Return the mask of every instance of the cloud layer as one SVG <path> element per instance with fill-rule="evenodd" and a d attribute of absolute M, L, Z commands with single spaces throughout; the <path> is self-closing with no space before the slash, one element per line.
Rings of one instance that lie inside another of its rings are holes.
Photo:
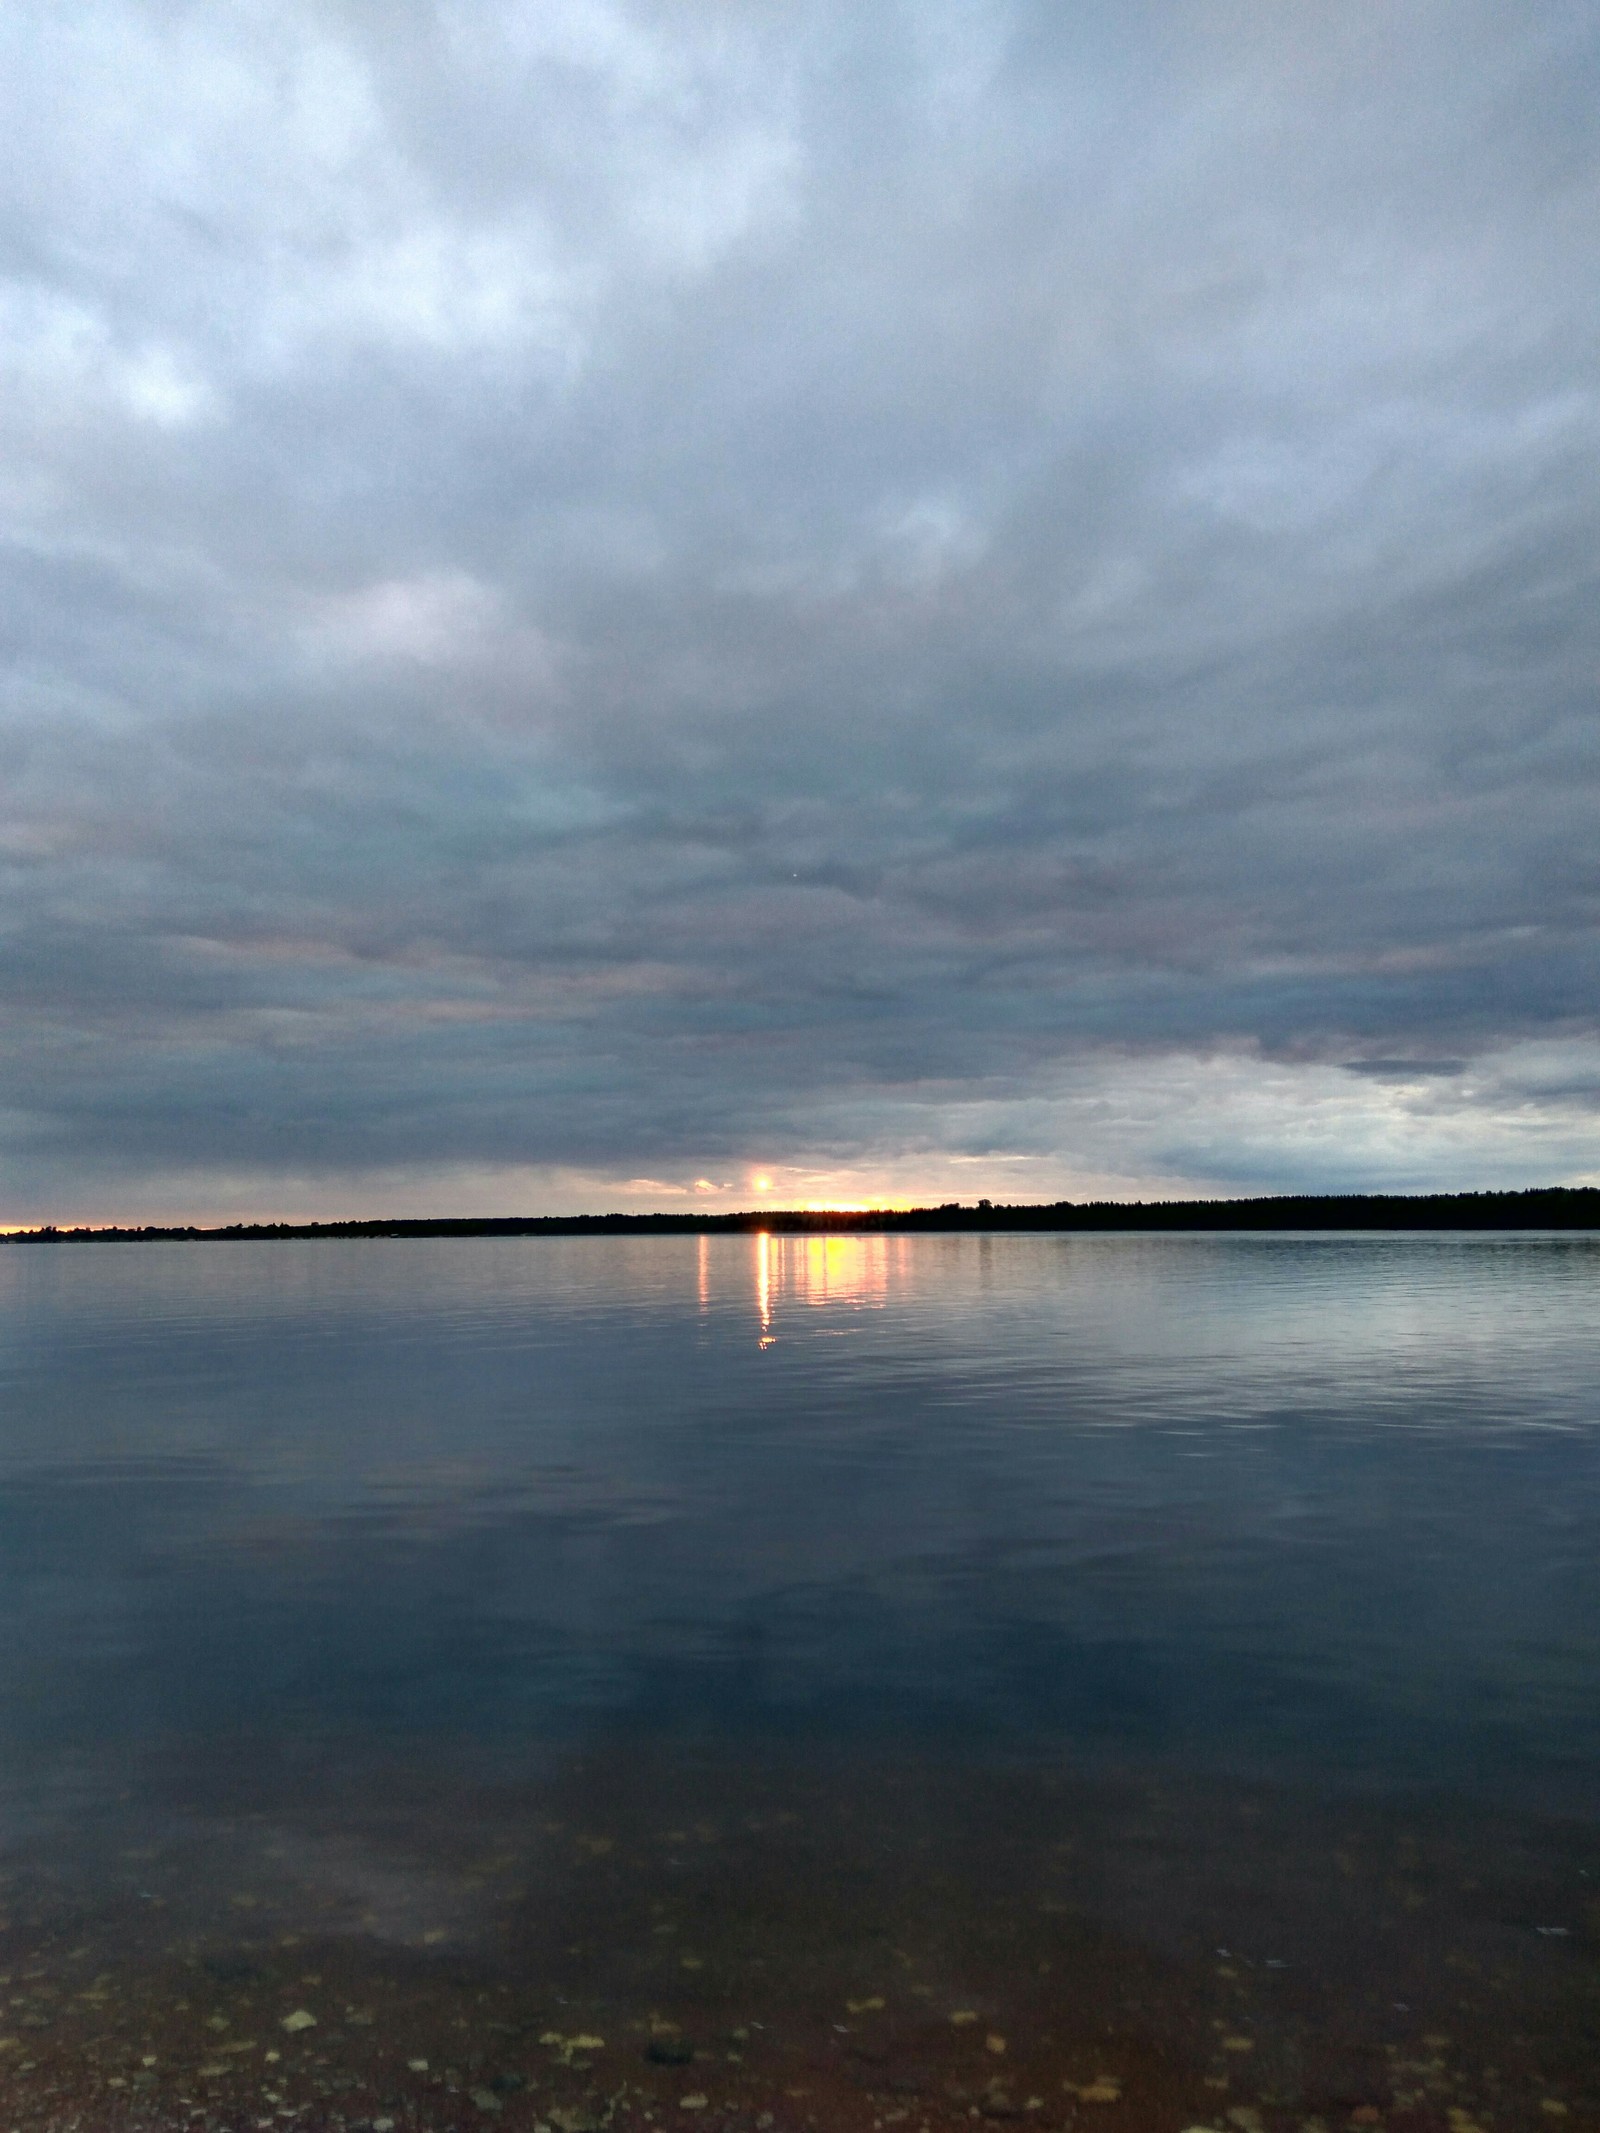
<path fill-rule="evenodd" d="M 6 1217 L 585 1206 L 750 1199 L 758 1170 L 781 1197 L 1505 1183 L 1596 1176 L 1600 603 L 1600 7 L 1402 0 L 1382 12 L 1224 0 L 1127 6 L 646 4 L 35 5 L 0 28 L 8 171 L 0 224 L 0 520 L 10 653 L 0 720 L 0 1144 Z"/>

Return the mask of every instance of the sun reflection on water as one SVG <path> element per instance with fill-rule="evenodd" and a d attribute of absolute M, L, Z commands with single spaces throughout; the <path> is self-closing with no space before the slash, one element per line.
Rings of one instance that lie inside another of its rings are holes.
<path fill-rule="evenodd" d="M 773 1337 L 771 1330 L 772 1319 L 771 1238 L 767 1232 L 759 1232 L 756 1239 L 756 1281 L 757 1307 L 760 1326 L 759 1346 L 764 1349 L 771 1345 Z"/>
<path fill-rule="evenodd" d="M 783 1307 L 865 1309 L 883 1308 L 897 1278 L 905 1273 L 909 1240 L 903 1237 L 814 1235 L 790 1237 L 763 1231 L 753 1236 L 753 1284 L 760 1347 L 769 1347 L 776 1337 L 776 1320 Z M 709 1309 L 710 1259 L 703 1239 L 698 1262 L 698 1290 L 701 1311 Z"/>

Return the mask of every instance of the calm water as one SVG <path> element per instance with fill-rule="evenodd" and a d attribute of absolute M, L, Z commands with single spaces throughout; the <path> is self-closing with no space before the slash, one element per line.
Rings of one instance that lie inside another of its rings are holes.
<path fill-rule="evenodd" d="M 724 2123 L 970 2126 L 973 2116 L 1108 2126 L 1582 2125 L 1600 2098 L 1600 1238 L 963 1238 L 405 1241 L 4 1249 L 0 1278 L 0 2122 L 58 2124 L 621 2126 L 688 2109 Z"/>

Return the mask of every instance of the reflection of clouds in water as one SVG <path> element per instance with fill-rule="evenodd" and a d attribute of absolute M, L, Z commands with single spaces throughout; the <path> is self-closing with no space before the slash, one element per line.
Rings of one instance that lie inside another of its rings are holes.
<path fill-rule="evenodd" d="M 271 1903 L 279 1930 L 360 1936 L 395 1944 L 425 1947 L 444 1942 L 459 1948 L 481 1942 L 490 1928 L 495 1895 L 483 1874 L 451 1874 L 393 1847 L 385 1848 L 374 1832 L 322 1836 L 291 1825 L 275 1825 L 264 1849 L 258 1881 L 263 1901 Z"/>
<path fill-rule="evenodd" d="M 1595 1247 L 1585 1240 L 734 1237 L 629 1245 L 288 1246 L 201 1256 L 240 1287 L 241 1318 L 158 1349 L 102 1337 L 92 1270 L 162 1295 L 195 1259 L 83 1251 L 54 1341 L 14 1342 L 11 1395 L 24 1447 L 62 1440 L 69 1409 L 89 1417 L 73 1465 L 13 1464 L 0 1499 L 0 1787 L 24 1803 L 76 1763 L 109 1793 L 158 1742 L 283 1738 L 347 1760 L 362 1738 L 435 1743 L 444 1764 L 582 1738 L 613 1716 L 755 1728 L 799 1711 L 825 1729 L 866 1708 L 938 1727 L 999 1724 L 1081 1740 L 1118 1717 L 1159 1732 L 1180 1764 L 1226 1732 L 1287 1754 L 1277 1709 L 1311 1748 L 1356 1711 L 1379 1758 L 1442 1740 L 1476 1698 L 1494 1700 L 1516 1750 L 1587 1733 L 1597 1507 L 1587 1472 Z M 290 1271 L 325 1266 L 347 1286 L 344 1316 L 305 1305 L 317 1370 L 305 1371 Z M 215 1452 L 171 1457 L 173 1408 Z M 265 1324 L 254 1284 L 269 1260 L 284 1288 Z M 97 1464 L 92 1417 L 120 1415 Z M 758 1350 L 763 1262 L 772 1347 Z"/>
<path fill-rule="evenodd" d="M 165 1937 L 174 1929 L 212 1939 L 269 1945 L 348 1939 L 443 1953 L 482 1949 L 492 1941 L 508 1909 L 546 1879 L 559 1843 L 541 1823 L 501 1807 L 480 1817 L 462 1809 L 459 1765 L 434 1770 L 431 1803 L 406 1798 L 428 1763 L 425 1753 L 406 1774 L 367 1769 L 358 1750 L 334 1766 L 326 1761 L 275 1771 L 272 1744 L 264 1743 L 253 1781 L 267 1780 L 266 1808 L 246 1816 L 194 1814 L 172 1804 L 168 1782 L 215 1784 L 205 1742 L 173 1773 L 149 1766 L 136 1793 L 127 1786 L 128 1769 L 79 1772 L 76 1794 L 27 1814 L 0 1810 L 0 1869 L 9 1877 L 40 1876 L 47 1887 L 92 1889 L 102 1901 L 128 1903 Z"/>
<path fill-rule="evenodd" d="M 257 1253 L 204 1258 L 241 1293 L 240 1321 L 145 1347 L 103 1335 L 93 1277 L 181 1286 L 181 1262 L 81 1254 L 75 1308 L 13 1343 L 9 1404 L 25 1418 L 0 1497 L 0 1878 L 25 1930 L 47 1914 L 93 1970 L 138 1969 L 186 1997 L 184 2052 L 218 2051 L 203 2010 L 310 2008 L 306 2071 L 357 2065 L 369 2044 L 461 2066 L 476 2023 L 487 2069 L 514 2049 L 484 1983 L 505 1978 L 544 2014 L 566 1993 L 612 2041 L 646 2032 L 591 2018 L 588 1981 L 639 2011 L 733 1980 L 793 2011 L 838 1960 L 829 2013 L 883 1980 L 858 1975 L 863 1952 L 903 1943 L 894 1905 L 937 1926 L 927 1979 L 946 2006 L 994 2004 L 967 1972 L 983 1946 L 1031 1993 L 1059 1945 L 1025 1939 L 1039 1890 L 1158 1949 L 1247 1943 L 1217 1913 L 1242 1879 L 1256 1941 L 1299 1966 L 1391 1907 L 1392 1874 L 1345 1886 L 1326 1798 L 1472 1784 L 1516 1803 L 1519 1876 L 1537 1809 L 1564 1811 L 1600 1758 L 1592 1686 L 1600 1662 L 1591 1363 L 1595 1245 L 1584 1240 L 732 1237 L 635 1246 L 284 1248 L 277 1268 L 340 1268 L 348 1309 L 256 1310 Z M 1433 1899 L 1379 1950 L 1395 1966 L 1478 1927 L 1477 1897 L 1458 1914 Z M 1013 1845 L 1028 1791 L 1077 1848 L 1055 1881 Z M 1239 1779 L 1270 1778 L 1292 1810 L 1261 1822 Z M 1128 1769 L 1154 1772 L 1172 1804 L 1112 1797 Z M 72 1413 L 118 1413 L 101 1458 Z M 173 1456 L 173 1407 L 210 1453 Z M 876 1792 L 875 1765 L 905 1757 L 905 1781 Z M 188 2060 L 152 2042 L 176 2091 Z M 427 1994 L 449 2009 L 416 2041 Z M 1558 1953 L 1519 1928 L 1524 1961 Z M 357 1980 L 403 1979 L 401 1999 Z"/>
<path fill-rule="evenodd" d="M 680 1491 L 592 1457 L 588 1462 L 534 1463 L 523 1466 L 512 1477 L 488 1464 L 421 1460 L 366 1470 L 356 1482 L 352 1507 L 340 1515 L 347 1536 L 424 1543 L 517 1520 L 559 1519 L 608 1525 L 650 1523 L 679 1509 Z M 328 1525 L 326 1514 L 301 1520 L 291 1516 L 256 1529 L 265 1535 L 281 1531 L 283 1546 L 294 1547 L 301 1532 L 326 1537 Z"/>

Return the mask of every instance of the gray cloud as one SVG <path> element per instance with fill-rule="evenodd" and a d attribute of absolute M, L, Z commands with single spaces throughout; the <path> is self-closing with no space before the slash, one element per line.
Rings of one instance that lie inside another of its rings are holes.
<path fill-rule="evenodd" d="M 0 217 L 0 506 L 10 655 L 0 725 L 0 1141 L 14 1214 L 148 1208 L 589 1199 L 639 1176 L 746 1191 L 752 1165 L 861 1192 L 945 1186 L 964 1163 L 971 1192 L 1257 1183 L 1481 1183 L 1595 1174 L 1600 286 L 1600 9 L 1405 3 L 1379 17 L 1324 6 L 658 5 L 158 7 L 15 8 L 4 27 L 8 177 Z"/>

